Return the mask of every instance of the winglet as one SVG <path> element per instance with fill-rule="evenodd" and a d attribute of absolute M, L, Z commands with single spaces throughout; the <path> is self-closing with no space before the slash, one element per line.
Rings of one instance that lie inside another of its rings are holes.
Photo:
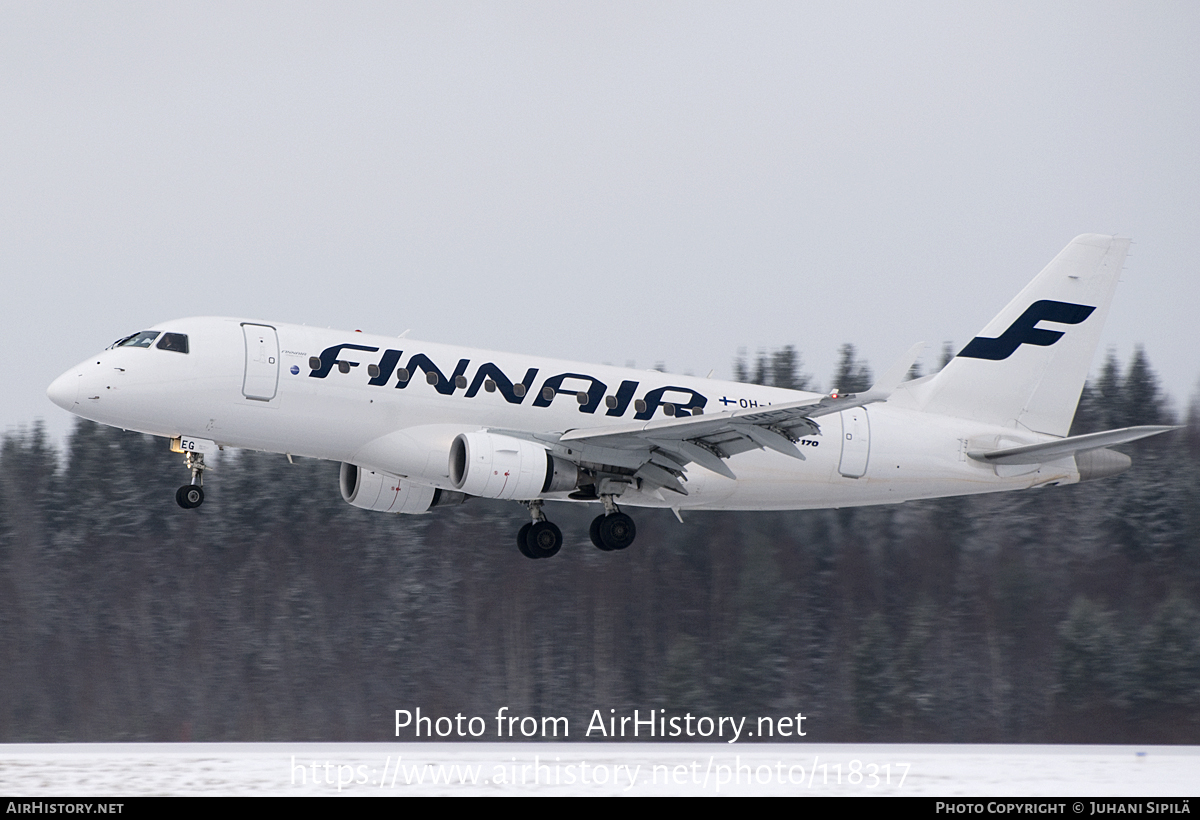
<path fill-rule="evenodd" d="M 879 401 L 886 400 L 900 385 L 927 345 L 927 342 L 918 342 L 878 377 L 875 382 L 865 393 L 859 394 L 859 399 L 869 401 Z"/>
<path fill-rule="evenodd" d="M 887 400 L 903 382 L 905 377 L 925 347 L 925 341 L 915 345 L 883 373 L 869 389 L 861 393 L 833 394 L 823 397 L 818 401 L 800 406 L 808 408 L 807 417 L 814 418 L 873 403 Z M 732 413 L 734 418 L 749 414 L 760 415 L 760 412 L 742 410 Z"/>

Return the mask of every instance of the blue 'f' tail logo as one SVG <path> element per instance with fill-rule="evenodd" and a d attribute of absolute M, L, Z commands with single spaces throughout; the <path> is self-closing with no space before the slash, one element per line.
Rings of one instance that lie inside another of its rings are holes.
<path fill-rule="evenodd" d="M 1028 307 L 1000 336 L 995 338 L 976 337 L 957 355 L 966 357 L 997 361 L 1007 359 L 1022 343 L 1043 347 L 1053 345 L 1065 334 L 1061 331 L 1040 329 L 1035 326 L 1040 320 L 1072 325 L 1081 323 L 1094 311 L 1094 307 L 1050 300 L 1039 300 Z"/>

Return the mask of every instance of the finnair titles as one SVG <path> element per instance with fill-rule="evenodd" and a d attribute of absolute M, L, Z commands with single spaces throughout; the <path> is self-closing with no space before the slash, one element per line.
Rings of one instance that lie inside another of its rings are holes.
<path fill-rule="evenodd" d="M 1076 436 L 1068 433 L 1130 241 L 1100 234 L 1077 237 L 937 374 L 903 381 L 924 345 L 912 347 L 865 392 L 823 394 L 498 353 L 265 321 L 208 317 L 174 320 L 125 337 L 55 379 L 47 393 L 57 405 L 88 420 L 168 438 L 192 477 L 175 495 L 183 509 L 202 504 L 205 457 L 228 446 L 340 461 L 341 496 L 355 507 L 413 515 L 480 497 L 521 502 L 531 515 L 516 537 L 518 551 L 530 558 L 549 558 L 562 548 L 563 534 L 545 515 L 546 501 L 589 503 L 599 507 L 588 536 L 603 551 L 625 550 L 635 540 L 635 521 L 621 508 L 654 507 L 682 510 L 754 510 L 846 507 L 1068 484 L 1114 475 L 1131 466 L 1131 458 L 1110 448 L 1173 428 L 1142 426 Z"/>

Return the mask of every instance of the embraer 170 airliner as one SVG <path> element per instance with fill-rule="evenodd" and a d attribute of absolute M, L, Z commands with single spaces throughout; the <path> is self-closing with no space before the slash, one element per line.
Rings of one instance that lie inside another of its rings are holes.
<path fill-rule="evenodd" d="M 923 345 L 913 348 L 864 393 L 828 395 L 476 350 L 411 340 L 236 318 L 181 318 L 123 338 L 53 381 L 47 393 L 54 403 L 86 419 L 171 439 L 171 448 L 183 454 L 192 479 L 175 494 L 180 507 L 201 505 L 204 457 L 227 446 L 339 461 L 341 496 L 355 507 L 393 513 L 421 513 L 476 497 L 521 501 L 532 515 L 517 535 L 517 547 L 530 559 L 557 554 L 563 534 L 542 512 L 545 500 L 595 502 L 604 508 L 589 528 L 592 542 L 603 551 L 627 549 L 635 538 L 635 523 L 617 505 L 685 510 L 768 510 L 848 507 L 1074 483 L 1117 474 L 1130 466 L 1130 457 L 1107 448 L 1173 429 L 1149 425 L 1067 437 L 1130 241 L 1098 234 L 1077 237 L 938 374 L 903 381 Z"/>

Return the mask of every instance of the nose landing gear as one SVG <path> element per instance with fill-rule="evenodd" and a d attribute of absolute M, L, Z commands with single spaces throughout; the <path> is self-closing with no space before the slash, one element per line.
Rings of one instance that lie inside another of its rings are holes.
<path fill-rule="evenodd" d="M 202 475 L 206 467 L 203 453 L 195 452 L 185 452 L 186 465 L 192 474 L 192 483 L 181 486 L 176 493 L 176 500 L 180 507 L 187 509 L 192 509 L 200 506 L 204 500 L 204 492 L 202 488 Z"/>
<path fill-rule="evenodd" d="M 189 509 L 197 507 L 203 502 L 204 494 L 202 486 L 189 484 L 179 488 L 176 493 L 176 501 L 183 509 Z"/>

